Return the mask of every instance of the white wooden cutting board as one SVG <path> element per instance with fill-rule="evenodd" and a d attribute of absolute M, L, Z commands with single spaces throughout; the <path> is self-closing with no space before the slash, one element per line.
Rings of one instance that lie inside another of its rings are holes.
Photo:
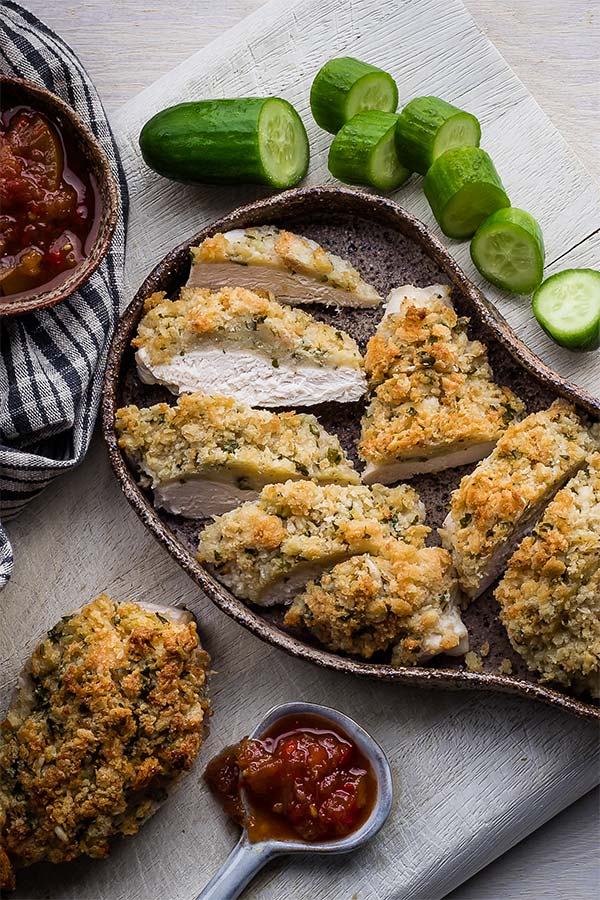
<path fill-rule="evenodd" d="M 120 600 L 128 597 L 187 604 L 196 614 L 216 671 L 211 686 L 215 714 L 201 760 L 178 792 L 137 837 L 117 844 L 110 859 L 34 869 L 24 874 L 16 897 L 80 900 L 193 900 L 235 841 L 235 829 L 224 821 L 200 780 L 203 760 L 247 731 L 271 705 L 299 698 L 330 704 L 357 718 L 383 744 L 393 764 L 397 792 L 395 808 L 386 829 L 367 849 L 347 859 L 281 861 L 264 872 L 245 896 L 265 900 L 437 900 L 598 783 L 597 726 L 534 703 L 490 693 L 425 691 L 378 684 L 320 670 L 259 642 L 216 609 L 148 534 L 121 495 L 98 441 L 81 469 L 51 487 L 10 529 L 17 556 L 16 575 L 1 597 L 5 628 L 0 629 L 0 696 L 4 704 L 19 667 L 42 631 L 89 596 L 91 584 Z M 308 89 L 312 75 L 326 58 L 350 52 L 387 68 L 398 78 L 402 101 L 420 93 L 437 93 L 467 107 L 483 121 L 485 147 L 493 154 L 513 201 L 541 218 L 551 267 L 598 264 L 598 190 L 533 101 L 457 0 L 300 0 L 275 0 L 127 104 L 114 121 L 132 193 L 128 273 L 132 291 L 166 251 L 211 220 L 261 193 L 258 189 L 194 188 L 175 185 L 151 175 L 140 163 L 136 140 L 141 126 L 152 113 L 173 102 L 202 97 L 275 92 L 290 99 L 303 115 L 314 151 L 309 183 L 330 181 L 324 164 L 329 137 L 315 127 L 308 112 Z M 529 344 L 564 374 L 600 395 L 598 355 L 574 356 L 553 348 L 532 322 L 526 301 L 504 299 L 488 291 Z M 433 225 L 416 180 L 396 195 L 405 206 Z M 464 245 L 456 245 L 457 256 L 473 276 Z"/>

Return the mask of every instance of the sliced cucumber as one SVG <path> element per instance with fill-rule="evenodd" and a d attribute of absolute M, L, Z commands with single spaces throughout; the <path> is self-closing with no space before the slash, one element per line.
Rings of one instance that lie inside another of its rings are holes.
<path fill-rule="evenodd" d="M 538 222 L 528 213 L 518 208 L 509 207 L 498 210 L 486 219 L 478 228 L 472 240 L 470 250 L 472 259 L 478 270 L 488 281 L 505 290 L 519 294 L 529 294 L 542 282 L 544 261 L 544 245 L 542 232 Z"/>
<path fill-rule="evenodd" d="M 278 98 L 271 98 L 265 101 L 260 112 L 258 127 L 258 148 L 266 183 L 279 188 L 295 186 L 307 173 L 309 161 L 309 144 L 304 124 L 293 106 L 286 101 Z"/>
<path fill-rule="evenodd" d="M 320 127 L 335 135 L 343 125 L 358 113 L 368 110 L 378 110 L 386 112 L 396 112 L 398 100 L 398 90 L 394 79 L 386 72 L 376 67 L 351 57 L 333 58 L 323 66 L 317 74 L 313 82 L 310 95 L 310 103 L 313 116 Z"/>
<path fill-rule="evenodd" d="M 307 172 L 309 160 L 309 147 L 305 128 L 296 110 L 285 100 L 278 98 L 237 98 L 183 103 L 159 112 L 142 129 L 139 141 L 144 161 L 156 172 L 174 180 L 197 183 L 263 183 L 278 189 L 295 186 Z"/>
<path fill-rule="evenodd" d="M 331 145 L 328 160 L 329 172 L 344 183 L 368 185 L 384 191 L 393 190 L 405 182 L 411 173 L 399 162 L 395 144 L 396 114 L 372 110 L 359 113 L 350 119 L 338 132 Z"/>
<path fill-rule="evenodd" d="M 425 193 L 436 219 L 447 236 L 458 239 L 471 237 L 482 222 L 499 208 L 511 206 L 490 156 L 484 151 L 475 147 L 461 147 L 448 150 L 435 160 L 425 176 L 423 185 Z"/>
<path fill-rule="evenodd" d="M 592 269 L 568 269 L 554 275 L 545 280 L 533 295 L 532 304 L 534 315 L 546 333 L 558 344 L 572 350 L 594 350 L 600 348 L 600 272 Z"/>
<path fill-rule="evenodd" d="M 405 166 L 424 175 L 437 157 L 452 148 L 467 146 L 479 147 L 481 132 L 479 122 L 476 117 L 436 97 L 428 96 L 415 98 L 406 105 L 400 113 L 396 135 L 398 156 Z"/>

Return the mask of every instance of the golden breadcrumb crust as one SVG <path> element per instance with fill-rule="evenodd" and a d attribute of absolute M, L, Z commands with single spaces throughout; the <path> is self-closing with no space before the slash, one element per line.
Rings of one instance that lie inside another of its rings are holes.
<path fill-rule="evenodd" d="M 15 869 L 44 859 L 56 863 L 71 860 L 82 854 L 100 858 L 108 854 L 111 837 L 135 833 L 165 795 L 165 788 L 191 766 L 201 746 L 204 721 L 208 713 L 205 686 L 209 657 L 199 646 L 195 623 L 169 620 L 166 615 L 144 610 L 133 602 L 115 603 L 103 594 L 74 615 L 65 617 L 50 631 L 32 654 L 30 673 L 0 728 L 0 845 Z"/>
<path fill-rule="evenodd" d="M 362 368 L 362 358 L 356 342 L 346 333 L 318 321 L 302 310 L 284 306 L 267 297 L 242 288 L 224 288 L 217 291 L 201 288 L 187 288 L 183 287 L 178 300 L 169 300 L 163 292 L 154 293 L 146 299 L 137 334 L 131 343 L 136 349 L 144 349 L 153 365 L 169 362 L 175 356 L 191 351 L 208 341 L 229 346 L 243 347 L 265 353 L 277 359 L 294 358 L 307 360 L 314 364 L 338 367 L 347 366 L 358 369 Z"/>
<path fill-rule="evenodd" d="M 461 583 L 469 593 L 476 589 L 486 565 L 496 550 L 504 544 L 536 507 L 552 494 L 558 485 L 581 465 L 597 445 L 582 425 L 572 405 L 563 400 L 556 400 L 550 408 L 530 415 L 523 420 L 512 424 L 502 436 L 491 454 L 479 463 L 472 473 L 464 476 L 451 498 L 451 514 L 440 531 L 444 545 L 451 550 Z"/>
<path fill-rule="evenodd" d="M 369 551 L 377 539 L 392 535 L 422 544 L 429 529 L 423 526 L 424 511 L 417 494 L 412 488 L 402 485 L 395 488 L 358 486 L 318 485 L 309 481 L 289 481 L 283 484 L 269 485 L 263 489 L 257 501 L 247 503 L 215 519 L 200 535 L 197 557 L 200 562 L 209 564 L 219 578 L 239 597 L 252 600 L 257 599 L 266 586 L 289 573 L 298 566 Z"/>
<path fill-rule="evenodd" d="M 340 289 L 354 294 L 365 303 L 372 303 L 380 299 L 376 290 L 362 279 L 359 272 L 347 261 L 336 255 L 328 252 L 315 242 L 285 230 L 280 230 L 272 226 L 263 226 L 256 228 L 248 228 L 239 233 L 226 235 L 219 233 L 204 240 L 200 246 L 191 249 L 193 263 L 216 263 L 233 262 L 248 265 L 261 265 L 300 273 Z"/>
<path fill-rule="evenodd" d="M 440 286 L 438 294 L 430 297 L 425 305 L 408 298 L 403 301 L 398 312 L 386 315 L 366 348 L 365 367 L 374 395 L 363 419 L 360 452 L 362 458 L 371 463 L 384 463 L 417 456 L 425 458 L 457 445 L 496 441 L 509 422 L 521 415 L 525 406 L 509 389 L 495 385 L 484 345 L 468 338 L 466 331 L 468 319 L 458 317 L 448 302 L 449 291 Z"/>
<path fill-rule="evenodd" d="M 312 414 L 276 413 L 255 409 L 227 397 L 194 393 L 181 395 L 174 407 L 164 403 L 141 409 L 134 405 L 118 409 L 115 422 L 120 446 L 142 471 L 145 482 L 155 488 L 170 481 L 222 472 L 231 472 L 233 477 L 242 478 L 249 488 L 261 487 L 266 483 L 307 477 L 323 483 L 357 484 L 359 480 L 358 475 L 344 453 L 336 436 L 328 433 Z"/>
<path fill-rule="evenodd" d="M 442 634 L 438 652 L 453 650 L 459 642 L 455 632 L 444 628 L 442 617 L 452 602 L 456 586 L 456 577 L 448 552 L 438 547 L 418 547 L 394 539 L 383 542 L 379 553 L 352 557 L 322 575 L 317 582 L 311 582 L 303 593 L 297 596 L 285 617 L 284 624 L 290 627 L 306 627 L 329 649 L 369 658 L 395 644 L 395 664 L 415 664 L 427 649 L 427 640 L 433 633 Z"/>
<path fill-rule="evenodd" d="M 600 452 L 590 458 L 587 468 L 580 471 L 556 496 L 531 535 L 525 538 L 511 559 L 495 595 L 501 607 L 501 618 L 514 648 L 522 655 L 530 669 L 541 673 L 542 680 L 589 689 L 596 696 L 600 696 Z"/>

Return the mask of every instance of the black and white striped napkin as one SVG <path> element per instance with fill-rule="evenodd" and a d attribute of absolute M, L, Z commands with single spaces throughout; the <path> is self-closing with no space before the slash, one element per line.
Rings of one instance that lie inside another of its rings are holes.
<path fill-rule="evenodd" d="M 101 101 L 83 66 L 70 48 L 37 18 L 11 0 L 0 0 L 0 69 L 6 74 L 22 77 L 43 86 L 66 100 L 94 133 L 108 157 L 120 187 L 121 211 L 109 254 L 81 289 L 53 309 L 2 320 L 0 327 L 0 588 L 9 580 L 13 565 L 13 554 L 4 525 L 58 475 L 80 464 L 89 446 L 99 406 L 103 373 L 109 341 L 121 308 L 127 202 L 127 189 L 115 144 Z"/>

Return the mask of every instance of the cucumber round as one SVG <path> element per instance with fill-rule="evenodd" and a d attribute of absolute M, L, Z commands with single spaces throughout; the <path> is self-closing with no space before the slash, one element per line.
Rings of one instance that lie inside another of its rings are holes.
<path fill-rule="evenodd" d="M 510 202 L 490 157 L 485 151 L 474 147 L 461 147 L 448 150 L 435 160 L 425 176 L 423 185 L 425 193 L 436 219 L 447 236 L 459 239 L 470 238 L 487 217 L 500 208 L 510 206 Z"/>
<path fill-rule="evenodd" d="M 334 139 L 330 148 L 328 160 L 329 171 L 338 179 L 349 184 L 359 184 L 371 186 L 383 191 L 389 191 L 398 187 L 406 181 L 411 172 L 401 164 L 396 153 L 395 134 L 397 114 L 372 110 L 356 114 L 342 127 Z"/>
<path fill-rule="evenodd" d="M 457 147 L 469 146 L 478 147 L 481 135 L 480 124 L 476 117 L 437 97 L 427 96 L 413 99 L 404 107 L 399 116 L 396 135 L 398 156 L 405 166 L 424 175 L 438 157 L 448 150 Z"/>
<path fill-rule="evenodd" d="M 398 90 L 394 79 L 386 72 L 376 67 L 351 57 L 343 57 L 330 60 L 318 71 L 311 88 L 310 103 L 313 116 L 319 127 L 335 135 L 343 125 L 358 113 L 368 110 L 379 110 L 385 112 L 395 112 L 398 104 Z"/>
<path fill-rule="evenodd" d="M 296 111 L 286 100 L 274 98 L 244 98 L 202 101 L 183 103 L 161 111 L 148 121 L 141 131 L 139 142 L 143 158 L 154 171 L 173 180 L 196 183 L 258 183 L 286 189 L 295 185 L 306 175 L 309 161 L 309 146 L 304 124 Z"/>
<path fill-rule="evenodd" d="M 595 350 L 600 347 L 600 272 L 592 269 L 568 269 L 551 276 L 543 282 L 533 295 L 532 304 L 534 315 L 546 333 L 558 344 L 569 349 L 578 351 Z"/>
<path fill-rule="evenodd" d="M 471 242 L 470 250 L 472 259 L 479 272 L 491 283 L 505 290 L 518 294 L 530 294 L 542 282 L 544 262 L 544 245 L 542 232 L 538 222 L 528 213 L 518 208 L 509 207 L 498 210 L 486 219 L 478 228 Z"/>

